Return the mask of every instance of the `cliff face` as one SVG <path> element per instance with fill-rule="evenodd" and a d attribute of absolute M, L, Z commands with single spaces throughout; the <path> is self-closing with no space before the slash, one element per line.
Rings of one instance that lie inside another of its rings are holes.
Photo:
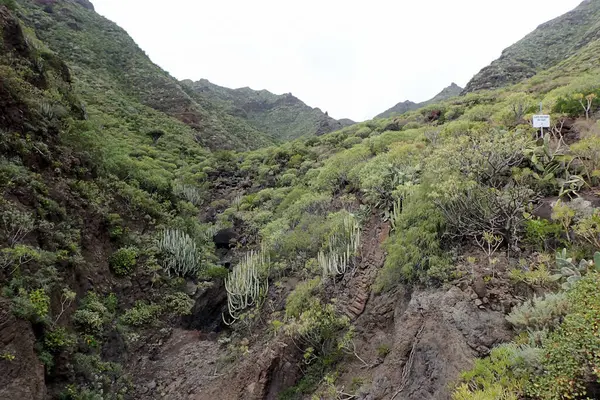
<path fill-rule="evenodd" d="M 593 0 L 586 0 L 570 12 L 541 25 L 534 31 L 518 42 L 503 51 L 501 57 L 480 71 L 467 85 L 464 91 L 466 93 L 484 89 L 494 89 L 517 83 L 534 75 L 541 70 L 547 69 L 568 58 L 591 41 L 597 39 L 600 34 L 600 2 Z"/>

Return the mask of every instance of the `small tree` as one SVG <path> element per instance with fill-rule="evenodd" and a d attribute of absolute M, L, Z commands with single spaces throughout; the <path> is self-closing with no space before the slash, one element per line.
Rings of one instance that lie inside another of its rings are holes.
<path fill-rule="evenodd" d="M 573 97 L 574 97 L 574 99 L 578 101 L 582 108 L 584 109 L 586 117 L 586 120 L 589 120 L 589 116 L 591 108 L 595 99 L 597 98 L 597 95 L 593 93 L 589 94 L 586 96 L 580 93 L 576 93 Z"/>
<path fill-rule="evenodd" d="M 521 92 L 510 95 L 507 99 L 508 105 L 511 112 L 513 114 L 515 123 L 519 123 L 523 118 L 527 112 L 533 105 L 533 100 L 528 94 Z"/>

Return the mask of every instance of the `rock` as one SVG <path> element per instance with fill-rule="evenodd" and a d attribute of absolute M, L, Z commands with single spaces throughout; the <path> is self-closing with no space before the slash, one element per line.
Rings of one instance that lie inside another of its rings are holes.
<path fill-rule="evenodd" d="M 486 297 L 485 297 L 482 299 L 484 304 L 488 304 L 489 303 L 489 299 Z"/>
<path fill-rule="evenodd" d="M 414 291 L 408 296 L 399 290 L 394 302 L 396 309 L 391 320 L 372 323 L 382 326 L 393 324 L 393 330 L 385 341 L 392 344 L 391 351 L 382 364 L 378 366 L 372 382 L 370 393 L 374 399 L 390 399 L 400 386 L 403 372 L 409 354 L 413 352 L 412 364 L 405 382 L 404 391 L 395 399 L 412 400 L 430 400 L 449 399 L 451 393 L 449 389 L 458 377 L 459 372 L 471 368 L 473 359 L 480 356 L 480 353 L 500 343 L 510 340 L 512 333 L 504 318 L 504 314 L 480 309 L 484 300 L 470 298 L 470 294 L 454 287 L 446 292 L 438 290 Z M 385 297 L 375 296 L 361 317 L 362 323 L 370 318 L 378 318 L 377 309 Z M 363 340 L 367 342 L 371 340 L 368 334 Z M 350 375 L 339 378 L 351 380 Z"/>
<path fill-rule="evenodd" d="M 487 290 L 486 285 L 484 281 L 481 277 L 478 277 L 474 279 L 473 288 L 478 297 L 482 298 L 487 296 Z"/>
<path fill-rule="evenodd" d="M 191 281 L 187 281 L 186 283 L 185 292 L 190 296 L 191 296 L 195 295 L 198 289 L 197 285 L 193 282 Z"/>
<path fill-rule="evenodd" d="M 146 386 L 148 390 L 154 390 L 157 386 L 157 384 L 155 380 L 152 381 Z"/>
<path fill-rule="evenodd" d="M 76 2 L 85 8 L 93 11 L 95 9 L 93 4 L 88 0 L 76 0 Z"/>
<path fill-rule="evenodd" d="M 46 393 L 44 369 L 34 350 L 36 342 L 30 323 L 16 318 L 10 311 L 10 302 L 0 297 L 0 354 L 9 354 L 13 356 L 12 360 L 0 359 L 0 399 L 39 400 L 46 398 Z"/>

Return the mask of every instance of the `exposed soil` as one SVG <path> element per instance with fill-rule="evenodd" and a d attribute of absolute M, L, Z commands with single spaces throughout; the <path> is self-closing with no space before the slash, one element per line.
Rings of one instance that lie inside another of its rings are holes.
<path fill-rule="evenodd" d="M 338 308 L 349 316 L 356 328 L 355 343 L 357 356 L 349 354 L 338 367 L 340 375 L 335 385 L 344 392 L 356 391 L 357 382 L 363 385 L 357 393 L 357 399 L 448 399 L 460 372 L 470 367 L 474 358 L 487 355 L 492 347 L 511 338 L 511 331 L 504 314 L 518 301 L 509 282 L 501 278 L 508 266 L 506 257 L 500 255 L 493 279 L 482 254 L 474 253 L 482 262 L 462 278 L 443 288 L 411 291 L 401 286 L 395 292 L 378 295 L 373 293 L 371 287 L 385 259 L 381 244 L 389 234 L 389 226 L 374 216 L 365 226 L 358 265 L 340 281 L 328 284 L 327 291 L 338 299 Z M 265 326 L 253 335 L 260 338 L 249 345 L 248 353 L 230 364 L 219 358 L 227 351 L 216 342 L 217 334 L 198 331 L 174 330 L 168 340 L 149 355 L 142 355 L 134 364 L 137 399 L 163 398 L 204 400 L 225 399 L 276 399 L 278 393 L 295 384 L 301 375 L 298 366 L 301 354 L 292 342 L 280 335 L 269 339 Z M 194 317 L 202 321 L 202 313 L 199 307 Z"/>

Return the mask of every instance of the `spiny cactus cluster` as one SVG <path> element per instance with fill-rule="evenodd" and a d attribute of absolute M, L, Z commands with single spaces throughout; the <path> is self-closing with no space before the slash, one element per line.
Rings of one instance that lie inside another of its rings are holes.
<path fill-rule="evenodd" d="M 343 221 L 342 229 L 338 233 L 331 236 L 326 251 L 319 252 L 317 260 L 323 271 L 323 276 L 337 275 L 341 275 L 346 273 L 352 261 L 353 257 L 357 255 L 359 249 L 361 233 L 359 224 L 352 215 L 347 215 Z"/>
<path fill-rule="evenodd" d="M 270 261 L 267 251 L 262 250 L 257 252 L 252 251 L 245 256 L 240 263 L 235 266 L 232 271 L 225 280 L 225 287 L 227 292 L 228 304 L 228 313 L 231 320 L 228 322 L 224 314 L 223 319 L 226 324 L 230 324 L 238 320 L 242 311 L 258 303 L 266 295 L 268 288 L 268 277 L 267 277 Z"/>
<path fill-rule="evenodd" d="M 186 233 L 177 229 L 166 229 L 160 235 L 158 243 L 158 247 L 163 256 L 163 268 L 169 276 L 173 275 L 182 277 L 187 276 L 197 275 L 200 270 L 201 266 L 196 245 L 193 239 Z"/>
<path fill-rule="evenodd" d="M 202 204 L 202 195 L 200 191 L 196 187 L 185 185 L 181 183 L 177 183 L 173 188 L 173 193 L 177 196 L 181 197 L 184 199 L 197 206 Z"/>
<path fill-rule="evenodd" d="M 600 272 L 600 252 L 596 252 L 594 255 L 594 261 L 589 261 L 582 259 L 577 265 L 572 257 L 567 257 L 567 252 L 565 248 L 561 251 L 556 251 L 556 263 L 560 273 L 553 276 L 556 280 L 565 279 L 565 281 L 562 285 L 563 290 L 568 290 L 585 275 L 588 271 L 593 269 Z"/>

